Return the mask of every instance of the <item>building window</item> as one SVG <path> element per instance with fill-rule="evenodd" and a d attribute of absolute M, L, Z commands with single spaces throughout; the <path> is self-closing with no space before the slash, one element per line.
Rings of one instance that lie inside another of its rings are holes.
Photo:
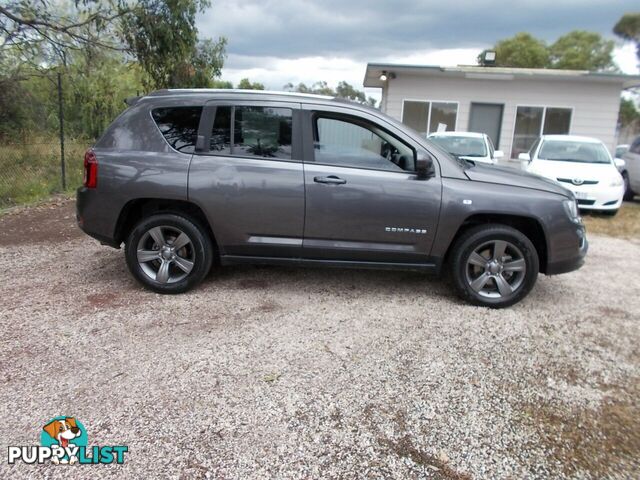
<path fill-rule="evenodd" d="M 517 158 L 520 153 L 528 152 L 533 144 L 540 135 L 551 134 L 568 134 L 570 130 L 570 125 L 572 112 L 571 108 L 541 107 L 518 106 L 517 109 L 513 141 L 512 146 L 511 158 Z"/>
<path fill-rule="evenodd" d="M 440 131 L 451 131 L 455 130 L 457 116 L 458 104 L 454 102 L 418 101 L 408 100 L 404 100 L 403 105 L 402 122 L 415 130 L 423 136 Z"/>

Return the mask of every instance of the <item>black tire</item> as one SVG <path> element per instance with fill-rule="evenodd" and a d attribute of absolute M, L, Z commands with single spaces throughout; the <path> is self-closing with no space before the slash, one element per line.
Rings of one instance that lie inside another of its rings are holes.
<path fill-rule="evenodd" d="M 129 235 L 125 243 L 125 255 L 128 268 L 136 279 L 145 287 L 158 293 L 169 294 L 176 294 L 186 292 L 201 282 L 209 272 L 212 264 L 214 253 L 211 239 L 204 228 L 192 219 L 181 214 L 165 213 L 147 217 L 138 222 Z M 139 249 L 141 254 L 151 256 L 159 244 L 152 232 L 156 235 L 159 230 L 164 241 L 164 247 L 158 247 L 157 253 L 158 257 L 151 260 L 139 261 Z M 173 244 L 183 243 L 178 241 L 183 232 L 189 242 L 177 250 L 171 248 Z M 168 266 L 164 269 L 166 273 L 160 281 L 158 281 L 161 266 L 166 262 Z M 155 270 L 155 279 L 151 277 Z M 166 252 L 167 258 L 163 258 Z"/>
<path fill-rule="evenodd" d="M 533 244 L 522 232 L 506 225 L 494 224 L 487 224 L 473 227 L 462 234 L 453 245 L 450 258 L 450 264 L 453 283 L 458 295 L 466 301 L 475 305 L 497 308 L 508 307 L 522 300 L 530 291 L 536 282 L 539 270 L 539 260 L 537 252 Z M 505 249 L 494 263 L 496 248 L 504 243 Z M 478 259 L 475 253 L 488 263 L 482 267 L 478 266 Z M 471 287 L 477 281 L 481 282 L 486 282 L 480 286 L 480 291 Z M 524 263 L 523 271 L 510 271 L 522 267 Z M 503 290 L 497 285 L 504 286 L 504 281 L 508 285 Z M 475 263 L 471 262 L 473 253 Z"/>
<path fill-rule="evenodd" d="M 634 199 L 635 194 L 630 187 L 629 179 L 628 174 L 627 172 L 623 172 L 622 175 L 625 188 L 625 192 L 623 198 L 623 200 L 628 201 L 630 201 Z"/>

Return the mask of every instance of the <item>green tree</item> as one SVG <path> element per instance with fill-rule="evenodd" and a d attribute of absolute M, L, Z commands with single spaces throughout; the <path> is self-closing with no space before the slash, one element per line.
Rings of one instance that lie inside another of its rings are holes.
<path fill-rule="evenodd" d="M 233 89 L 233 86 L 232 82 L 219 79 L 213 79 L 211 83 L 211 87 L 209 88 L 224 89 Z"/>
<path fill-rule="evenodd" d="M 500 41 L 496 43 L 493 49 L 496 53 L 496 66 L 507 67 L 530 68 L 546 68 L 549 64 L 549 53 L 547 45 L 541 40 L 537 39 L 530 34 L 525 32 L 521 32 L 512 37 Z M 479 63 L 482 55 L 482 52 L 478 58 Z"/>
<path fill-rule="evenodd" d="M 633 42 L 636 44 L 636 54 L 639 61 L 640 61 L 640 13 L 629 13 L 624 15 L 623 15 L 613 28 L 615 34 L 625 40 Z"/>
<path fill-rule="evenodd" d="M 614 41 L 603 39 L 599 33 L 575 30 L 557 39 L 549 48 L 550 58 L 550 67 L 560 69 L 585 70 L 593 71 L 614 70 L 616 69 L 612 54 L 614 47 Z"/>
<path fill-rule="evenodd" d="M 198 33 L 195 24 L 196 14 L 209 6 L 209 0 L 138 0 L 129 13 L 122 17 L 121 26 L 122 37 L 130 53 L 137 59 L 146 75 L 145 84 L 148 88 L 190 87 L 209 86 L 214 76 L 219 74 L 223 64 L 226 39 L 220 38 L 217 42 L 211 41 L 198 42 Z"/>
<path fill-rule="evenodd" d="M 251 90 L 264 90 L 265 88 L 263 84 L 258 82 L 251 82 L 248 78 L 244 78 L 242 79 L 241 79 L 237 86 L 238 89 Z"/>
<path fill-rule="evenodd" d="M 313 83 L 310 87 L 303 83 L 300 83 L 296 85 L 289 83 L 283 86 L 283 90 L 301 93 L 306 93 L 329 96 L 348 99 L 360 103 L 375 107 L 376 103 L 375 99 L 371 97 L 366 97 L 365 93 L 356 89 L 346 81 L 340 81 L 335 90 L 328 86 L 327 82 L 323 81 Z"/>
<path fill-rule="evenodd" d="M 110 34 L 110 30 L 117 19 L 128 13 L 129 9 L 126 0 L 74 0 L 70 3 L 51 0 L 4 0 L 0 5 L 0 52 L 8 47 L 18 49 L 22 55 L 34 55 L 32 49 L 47 50 L 49 54 L 62 58 L 70 48 L 76 50 L 90 46 L 100 46 L 105 48 L 118 49 L 116 37 Z"/>
<path fill-rule="evenodd" d="M 625 127 L 634 123 L 640 123 L 640 112 L 637 107 L 635 103 L 630 99 L 626 98 L 621 98 L 618 121 L 621 127 Z"/>

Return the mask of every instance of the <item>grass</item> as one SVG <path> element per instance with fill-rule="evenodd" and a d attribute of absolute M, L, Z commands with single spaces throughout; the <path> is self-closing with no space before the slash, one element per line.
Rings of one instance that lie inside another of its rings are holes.
<path fill-rule="evenodd" d="M 631 202 L 625 202 L 616 216 L 612 217 L 596 213 L 583 213 L 583 219 L 587 229 L 587 234 L 597 234 L 611 236 L 621 238 L 640 238 L 640 202 L 636 196 L 636 200 Z"/>
<path fill-rule="evenodd" d="M 17 205 L 32 203 L 47 198 L 53 194 L 63 192 L 61 179 L 60 148 L 59 144 L 55 141 L 26 144 L 16 144 L 0 145 L 0 208 L 5 208 Z M 67 192 L 72 191 L 81 184 L 83 172 L 83 155 L 90 141 L 65 143 L 65 157 Z"/>

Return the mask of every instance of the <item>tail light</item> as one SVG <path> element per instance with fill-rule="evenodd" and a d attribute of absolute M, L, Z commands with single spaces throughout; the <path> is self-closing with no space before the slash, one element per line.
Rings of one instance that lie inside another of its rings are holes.
<path fill-rule="evenodd" d="M 84 172 L 83 185 L 88 188 L 96 188 L 97 186 L 98 163 L 95 153 L 92 149 L 86 151 L 84 158 Z"/>

